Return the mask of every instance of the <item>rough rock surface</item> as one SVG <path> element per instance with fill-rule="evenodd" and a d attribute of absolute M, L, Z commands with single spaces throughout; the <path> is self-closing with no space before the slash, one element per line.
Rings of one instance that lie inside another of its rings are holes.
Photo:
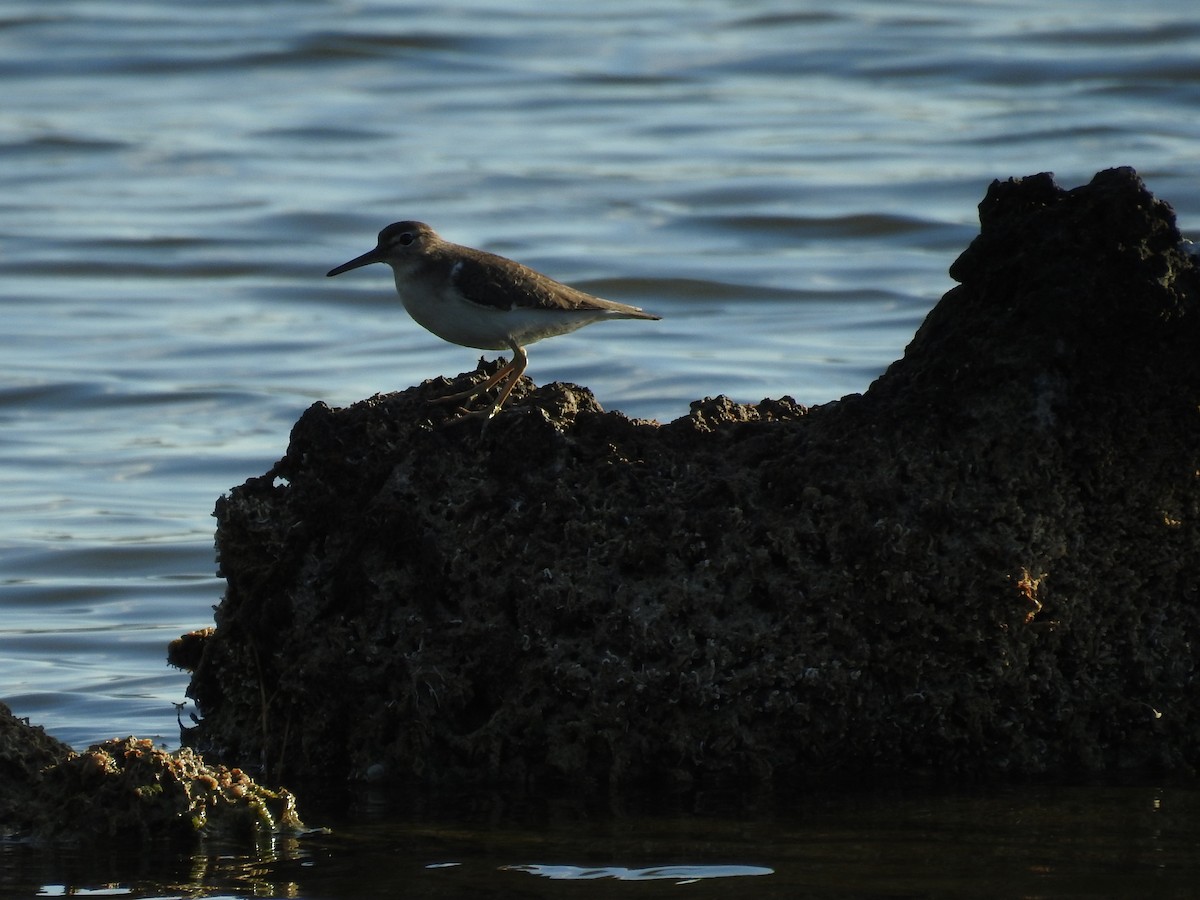
<path fill-rule="evenodd" d="M 296 423 L 285 458 L 218 501 L 218 552 L 227 587 L 189 688 L 204 717 L 186 739 L 241 763 L 263 759 L 281 773 L 423 780 L 428 784 L 556 779 L 607 787 L 737 776 L 762 783 L 817 774 L 911 771 L 997 777 L 1020 773 L 1193 772 L 1200 757 L 1197 661 L 1200 614 L 1200 280 L 1166 204 L 1152 197 L 1131 169 L 1113 169 L 1068 192 L 1044 175 L 993 183 L 980 207 L 981 233 L 950 269 L 958 283 L 930 314 L 904 354 L 867 392 L 806 410 L 786 398 L 745 406 L 720 397 L 694 403 L 690 415 L 665 425 L 602 412 L 584 388 L 522 382 L 515 399 L 527 409 L 501 414 L 482 434 L 478 421 L 446 426 L 427 398 L 448 389 L 444 380 L 335 410 L 317 403 Z"/>
<path fill-rule="evenodd" d="M 19 829 L 19 822 L 23 820 L 24 812 L 34 803 L 43 780 L 43 771 L 70 755 L 71 750 L 69 746 L 49 735 L 43 729 L 13 715 L 8 706 L 0 702 L 0 836 Z"/>
<path fill-rule="evenodd" d="M 278 832 L 303 830 L 290 792 L 265 790 L 240 770 L 209 766 L 188 748 L 172 754 L 154 747 L 150 740 L 131 738 L 104 741 L 79 754 L 41 729 L 13 716 L 7 706 L 0 702 L 0 838 L 12 835 L 59 841 L 182 839 L 189 842 L 203 836 L 258 841 Z"/>

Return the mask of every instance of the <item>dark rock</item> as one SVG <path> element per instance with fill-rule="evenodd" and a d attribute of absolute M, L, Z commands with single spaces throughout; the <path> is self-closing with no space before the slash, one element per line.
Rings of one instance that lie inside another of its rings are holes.
<path fill-rule="evenodd" d="M 194 671 L 199 664 L 205 646 L 214 629 L 210 627 L 183 635 L 173 641 L 168 646 L 167 659 L 170 665 L 189 672 Z"/>
<path fill-rule="evenodd" d="M 1066 192 L 1045 175 L 993 184 L 980 208 L 982 232 L 950 270 L 959 283 L 930 314 L 903 356 L 867 392 L 805 411 L 786 398 L 745 406 L 721 397 L 694 403 L 690 414 L 665 426 L 601 411 L 585 388 L 520 384 L 515 409 L 490 423 L 444 424 L 445 411 L 425 401 L 449 388 L 444 380 L 335 410 L 316 403 L 297 423 L 285 458 L 217 502 L 218 551 L 227 589 L 189 690 L 204 717 L 191 742 L 242 763 L 263 759 L 283 773 L 453 783 L 565 778 L 579 784 L 683 783 L 727 775 L 765 782 L 822 773 L 937 771 L 949 775 L 1195 770 L 1200 744 L 1196 657 L 1200 628 L 1200 281 L 1166 204 L 1154 199 L 1131 170 L 1119 168 Z"/>
<path fill-rule="evenodd" d="M 7 706 L 0 701 L 0 838 L 10 832 L 19 831 L 26 811 L 35 800 L 43 779 L 43 771 L 70 755 L 71 750 L 69 746 L 47 734 L 42 727 L 31 725 L 28 720 L 15 717 Z"/>

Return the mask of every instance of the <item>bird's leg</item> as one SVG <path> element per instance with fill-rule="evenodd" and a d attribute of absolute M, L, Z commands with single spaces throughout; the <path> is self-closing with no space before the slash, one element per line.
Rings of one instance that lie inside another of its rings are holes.
<path fill-rule="evenodd" d="M 467 397 L 477 395 L 507 377 L 496 401 L 491 406 L 464 413 L 451 421 L 457 422 L 472 418 L 482 417 L 489 420 L 497 414 L 526 369 L 528 361 L 527 353 L 513 341 L 510 345 L 514 354 L 513 360 L 494 375 L 488 381 L 481 389 L 467 393 Z M 440 398 L 443 400 L 451 398 Z"/>
<path fill-rule="evenodd" d="M 470 399 L 486 392 L 503 379 L 511 372 L 516 364 L 516 358 L 499 369 L 484 382 L 473 386 L 463 391 L 444 396 L 431 399 L 429 403 L 453 403 Z"/>
<path fill-rule="evenodd" d="M 498 413 L 518 381 L 526 370 L 528 359 L 526 352 L 514 342 L 509 342 L 514 354 L 514 359 L 510 364 L 511 374 L 501 391 L 488 417 L 490 418 Z"/>

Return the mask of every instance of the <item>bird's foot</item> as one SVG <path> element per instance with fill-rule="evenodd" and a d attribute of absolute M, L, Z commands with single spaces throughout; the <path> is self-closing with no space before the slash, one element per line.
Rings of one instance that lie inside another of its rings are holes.
<path fill-rule="evenodd" d="M 530 414 L 533 410 L 532 406 L 522 404 L 503 406 L 497 402 L 475 409 L 459 408 L 456 412 L 457 414 L 444 420 L 441 426 L 452 426 L 470 420 L 482 420 L 481 435 L 485 432 L 490 424 L 502 411 L 507 414 Z"/>
<path fill-rule="evenodd" d="M 498 406 L 490 405 L 481 408 L 472 410 L 463 408 L 458 409 L 455 415 L 446 419 L 443 423 L 445 425 L 451 425 L 474 419 L 483 419 L 486 425 L 500 410 Z"/>
<path fill-rule="evenodd" d="M 489 387 L 485 385 L 476 385 L 466 390 L 443 396 L 431 398 L 427 401 L 431 404 L 437 404 L 460 403 L 463 401 L 469 400 L 486 393 Z"/>

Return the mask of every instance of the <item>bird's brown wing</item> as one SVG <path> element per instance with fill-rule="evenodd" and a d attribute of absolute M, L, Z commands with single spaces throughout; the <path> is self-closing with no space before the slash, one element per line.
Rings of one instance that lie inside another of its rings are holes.
<path fill-rule="evenodd" d="M 628 314 L 641 312 L 634 307 L 602 299 L 554 280 L 510 259 L 481 251 L 465 248 L 453 247 L 455 259 L 450 269 L 453 282 L 466 299 L 481 306 L 509 311 L 515 306 L 553 310 L 573 310 L 602 309 Z"/>

